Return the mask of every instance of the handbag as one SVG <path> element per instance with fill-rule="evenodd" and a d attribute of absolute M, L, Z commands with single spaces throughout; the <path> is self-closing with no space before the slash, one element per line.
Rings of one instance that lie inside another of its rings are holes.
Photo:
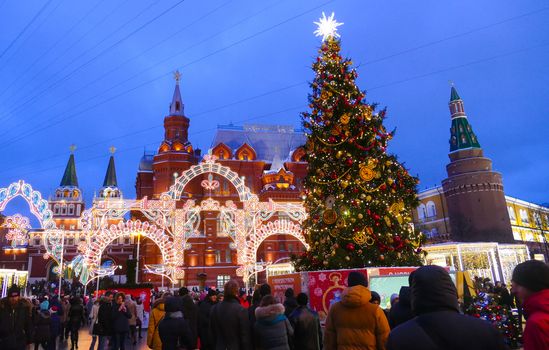
<path fill-rule="evenodd" d="M 103 325 L 98 322 L 98 320 L 97 319 L 93 325 L 92 330 L 92 335 L 104 335 L 104 329 Z"/>

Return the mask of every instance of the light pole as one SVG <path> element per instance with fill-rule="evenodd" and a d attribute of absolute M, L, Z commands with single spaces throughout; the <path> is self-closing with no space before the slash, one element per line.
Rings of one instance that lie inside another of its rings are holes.
<path fill-rule="evenodd" d="M 61 299 L 62 279 L 63 273 L 63 268 L 64 250 L 65 232 L 66 231 L 62 230 L 62 234 L 61 251 L 61 255 L 59 265 L 59 276 L 58 295 L 60 301 Z"/>
<path fill-rule="evenodd" d="M 137 246 L 137 250 L 136 259 L 137 260 L 136 265 L 135 282 L 135 284 L 138 284 L 139 266 L 139 262 L 140 246 L 140 232 L 138 232 L 137 235 L 138 242 Z"/>

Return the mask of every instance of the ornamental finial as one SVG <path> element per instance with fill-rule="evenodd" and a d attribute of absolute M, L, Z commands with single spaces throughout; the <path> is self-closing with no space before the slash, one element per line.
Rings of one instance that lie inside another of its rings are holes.
<path fill-rule="evenodd" d="M 116 148 L 113 146 L 112 145 L 109 149 L 109 151 L 112 155 L 113 154 L 116 152 Z"/>
<path fill-rule="evenodd" d="M 175 80 L 177 85 L 179 85 L 180 80 L 181 76 L 181 73 L 177 70 L 173 73 L 174 79 Z"/>
<path fill-rule="evenodd" d="M 75 144 L 71 144 L 69 147 L 71 154 L 74 153 L 74 152 L 76 149 L 77 148 Z"/>
<path fill-rule="evenodd" d="M 315 36 L 321 36 L 323 42 L 330 38 L 334 39 L 340 37 L 339 33 L 337 33 L 337 28 L 345 23 L 338 23 L 334 18 L 335 15 L 333 11 L 330 16 L 326 17 L 325 13 L 322 11 L 322 18 L 320 18 L 318 22 L 313 23 L 317 25 L 317 29 L 314 32 Z"/>

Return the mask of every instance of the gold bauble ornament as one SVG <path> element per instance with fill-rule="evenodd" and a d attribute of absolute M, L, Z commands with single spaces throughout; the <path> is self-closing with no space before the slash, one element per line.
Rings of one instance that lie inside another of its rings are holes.
<path fill-rule="evenodd" d="M 340 119 L 340 122 L 345 125 L 349 123 L 350 119 L 350 115 L 346 113 L 347 114 L 343 114 Z"/>
<path fill-rule="evenodd" d="M 337 213 L 332 209 L 328 209 L 324 211 L 323 215 L 323 219 L 324 223 L 330 225 L 336 222 L 336 221 L 338 217 Z"/>
<path fill-rule="evenodd" d="M 370 181 L 374 179 L 376 173 L 375 172 L 373 169 L 367 166 L 361 166 L 359 171 L 359 175 L 363 181 L 369 182 Z"/>

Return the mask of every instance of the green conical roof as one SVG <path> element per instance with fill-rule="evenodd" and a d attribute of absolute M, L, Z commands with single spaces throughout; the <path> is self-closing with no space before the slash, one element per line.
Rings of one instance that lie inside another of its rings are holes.
<path fill-rule="evenodd" d="M 458 100 L 461 100 L 460 96 L 458 95 L 457 91 L 453 85 L 451 88 L 451 93 L 450 102 Z"/>
<path fill-rule="evenodd" d="M 473 131 L 471 126 L 468 121 L 466 117 L 460 117 L 452 119 L 451 131 L 450 148 L 450 152 L 458 151 L 462 149 L 477 148 L 481 148 L 477 138 Z"/>
<path fill-rule="evenodd" d="M 60 186 L 71 186 L 78 187 L 78 182 L 77 178 L 75 165 L 74 156 L 75 155 L 71 154 L 65 169 L 63 177 L 61 181 Z"/>
<path fill-rule="evenodd" d="M 104 187 L 109 187 L 107 186 L 113 187 L 117 187 L 117 180 L 115 167 L 114 158 L 115 157 L 111 156 L 109 162 L 107 172 L 104 179 L 103 186 Z"/>

